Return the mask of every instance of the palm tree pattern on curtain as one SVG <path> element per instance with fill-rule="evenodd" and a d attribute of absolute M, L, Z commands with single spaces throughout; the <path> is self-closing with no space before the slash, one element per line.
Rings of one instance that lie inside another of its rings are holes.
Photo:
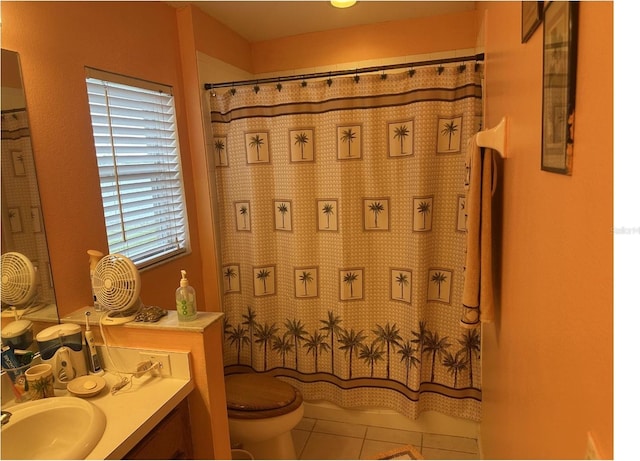
<path fill-rule="evenodd" d="M 481 65 L 460 70 L 456 65 L 439 72 L 433 66 L 386 76 L 367 76 L 308 82 L 304 87 L 294 84 L 240 88 L 211 97 L 213 138 L 227 141 L 213 145 L 210 162 L 219 214 L 225 321 L 225 372 L 232 373 L 251 371 L 276 375 L 300 388 L 306 399 L 326 399 L 342 406 L 389 407 L 413 419 L 423 410 L 436 410 L 449 415 L 476 420 L 480 419 L 480 331 L 463 329 L 459 323 L 464 268 L 465 234 L 460 219 L 458 198 L 464 194 L 464 159 L 467 139 L 477 131 L 481 114 Z M 242 209 L 251 210 L 249 223 Z"/>

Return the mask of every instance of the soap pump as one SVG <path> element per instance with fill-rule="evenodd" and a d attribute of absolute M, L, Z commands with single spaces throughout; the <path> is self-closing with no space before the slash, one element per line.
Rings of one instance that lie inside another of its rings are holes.
<path fill-rule="evenodd" d="M 178 320 L 182 322 L 195 320 L 197 316 L 196 296 L 194 288 L 189 285 L 185 270 L 181 270 L 182 277 L 180 281 L 180 285 L 176 292 L 176 307 L 178 316 Z"/>

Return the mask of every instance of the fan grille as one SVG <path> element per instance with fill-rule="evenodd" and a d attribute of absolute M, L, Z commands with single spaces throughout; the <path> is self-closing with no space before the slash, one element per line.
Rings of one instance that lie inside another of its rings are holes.
<path fill-rule="evenodd" d="M 29 259 L 20 253 L 14 252 L 7 252 L 1 256 L 1 285 L 2 293 L 1 297 L 3 302 L 10 305 L 19 306 L 30 301 L 34 294 L 36 289 L 35 278 L 35 268 Z"/>
<path fill-rule="evenodd" d="M 95 267 L 92 281 L 95 295 L 99 304 L 107 309 L 111 311 L 123 311 L 133 306 L 138 300 L 141 286 L 138 272 L 136 267 L 130 259 L 120 254 L 111 254 L 102 258 Z"/>

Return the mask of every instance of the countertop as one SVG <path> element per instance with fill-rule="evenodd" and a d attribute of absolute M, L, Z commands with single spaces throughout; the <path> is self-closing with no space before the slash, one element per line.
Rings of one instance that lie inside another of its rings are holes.
<path fill-rule="evenodd" d="M 121 459 L 139 442 L 193 390 L 194 386 L 192 380 L 164 377 L 156 377 L 148 375 L 139 379 L 133 379 L 131 385 L 124 388 L 112 395 L 110 391 L 113 384 L 120 382 L 120 378 L 111 373 L 105 373 L 104 377 L 107 383 L 104 389 L 98 395 L 87 400 L 99 407 L 106 415 L 106 426 L 104 435 L 86 459 Z M 65 389 L 62 394 L 69 394 Z"/>
<path fill-rule="evenodd" d="M 203 332 L 209 325 L 224 318 L 223 312 L 198 312 L 195 320 L 184 322 L 179 322 L 176 310 L 167 310 L 167 315 L 162 317 L 158 322 L 138 322 L 132 321 L 121 325 L 125 328 L 151 329 L 156 330 L 179 331 Z M 86 321 L 86 312 L 90 312 L 89 321 L 89 325 L 98 325 L 102 316 L 107 314 L 103 311 L 97 312 L 93 306 L 85 306 L 60 319 L 60 323 L 74 323 L 84 326 Z"/>
<path fill-rule="evenodd" d="M 120 374 L 113 372 L 107 372 L 102 376 L 107 383 L 97 396 L 85 398 L 103 411 L 106 417 L 105 431 L 100 441 L 89 454 L 86 459 L 121 459 L 133 448 L 166 416 L 185 398 L 195 389 L 193 381 L 190 377 L 188 353 L 169 353 L 171 357 L 171 376 L 154 376 L 149 373 L 139 378 L 132 378 L 131 374 Z M 130 363 L 139 359 L 139 350 L 135 349 L 112 348 L 111 355 L 116 358 L 118 363 L 130 369 Z M 120 376 L 127 376 L 131 382 L 112 396 L 111 392 L 113 385 L 121 382 Z M 55 396 L 73 396 L 65 389 L 54 389 Z M 8 409 L 16 403 L 12 401 L 3 403 L 3 408 Z"/>

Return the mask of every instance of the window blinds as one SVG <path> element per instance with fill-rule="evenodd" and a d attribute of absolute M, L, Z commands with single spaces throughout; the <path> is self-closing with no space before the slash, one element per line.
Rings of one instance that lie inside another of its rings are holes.
<path fill-rule="evenodd" d="M 187 251 L 188 237 L 173 98 L 170 87 L 151 89 L 148 81 L 134 87 L 130 83 L 135 80 L 125 77 L 127 84 L 121 83 L 123 78 L 96 78 L 96 71 L 88 71 L 86 80 L 108 240 L 109 252 L 122 254 L 129 257 L 139 269 Z"/>

